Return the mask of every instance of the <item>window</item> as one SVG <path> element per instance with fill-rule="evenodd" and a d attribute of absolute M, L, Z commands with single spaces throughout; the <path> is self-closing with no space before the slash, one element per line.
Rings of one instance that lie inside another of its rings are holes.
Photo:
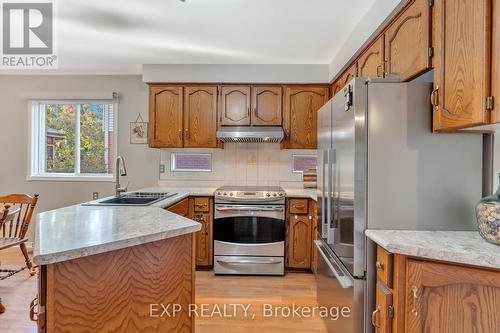
<path fill-rule="evenodd" d="M 91 101 L 48 101 L 37 101 L 31 103 L 31 126 L 30 173 L 27 179 L 69 180 L 113 180 L 113 161 L 115 157 L 117 132 L 116 134 L 115 111 L 116 106 L 113 102 Z"/>
<path fill-rule="evenodd" d="M 203 172 L 212 172 L 212 154 L 192 153 L 171 153 L 171 171 L 180 171 Z"/>
<path fill-rule="evenodd" d="M 293 173 L 301 173 L 306 170 L 309 169 L 316 169 L 317 167 L 317 156 L 315 155 L 295 155 L 294 153 L 293 158 Z"/>

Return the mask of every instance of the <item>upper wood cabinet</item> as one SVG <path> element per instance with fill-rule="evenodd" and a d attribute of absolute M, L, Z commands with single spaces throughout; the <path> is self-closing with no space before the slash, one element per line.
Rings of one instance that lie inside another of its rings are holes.
<path fill-rule="evenodd" d="M 221 86 L 221 100 L 219 112 L 220 122 L 221 125 L 233 125 L 246 126 L 250 125 L 263 126 L 273 125 L 278 126 L 282 125 L 282 86 Z"/>
<path fill-rule="evenodd" d="M 404 81 L 412 78 L 423 72 L 431 67 L 430 38 L 430 11 L 429 0 L 414 0 L 412 4 L 393 22 L 390 24 L 385 33 L 385 76 L 392 77 L 397 77 Z"/>
<path fill-rule="evenodd" d="M 427 332 L 450 332 L 459 333 L 474 332 L 483 333 L 500 332 L 499 308 L 500 300 L 500 274 L 496 271 L 492 271 L 446 264 L 414 260 L 408 260 L 407 267 L 406 300 L 405 298 L 406 315 L 405 328 L 404 332 L 408 333 Z"/>
<path fill-rule="evenodd" d="M 179 86 L 153 86 L 150 88 L 149 101 L 149 146 L 157 148 L 163 147 L 168 148 L 183 147 L 183 88 Z"/>
<path fill-rule="evenodd" d="M 332 87 L 332 96 L 336 94 L 340 91 L 354 78 L 358 76 L 358 62 L 354 63 L 347 69 L 345 71 L 333 84 Z"/>
<path fill-rule="evenodd" d="M 357 62 L 358 72 L 357 76 L 365 78 L 372 78 L 383 77 L 384 75 L 383 62 L 384 64 L 384 39 L 382 35 L 366 50 L 363 53 L 359 58 Z"/>
<path fill-rule="evenodd" d="M 317 149 L 317 112 L 327 101 L 329 97 L 329 87 L 324 87 L 291 86 L 285 88 L 283 125 L 286 136 L 282 146 L 291 149 Z"/>
<path fill-rule="evenodd" d="M 434 3 L 433 14 L 433 20 L 434 30 L 433 41 L 435 49 L 434 68 L 434 90 L 432 94 L 432 102 L 434 107 L 433 126 L 434 131 L 443 131 L 457 129 L 489 123 L 488 104 L 488 99 L 490 92 L 490 68 L 491 4 L 490 0 L 462 1 L 447 1 L 439 0 Z"/>
<path fill-rule="evenodd" d="M 251 91 L 250 86 L 221 86 L 220 121 L 220 125 L 239 125 L 241 126 L 250 125 Z"/>
<path fill-rule="evenodd" d="M 185 87 L 184 92 L 184 147 L 202 147 L 213 148 L 217 147 L 216 131 L 217 127 L 216 115 L 217 113 L 217 86 L 194 86 L 192 87 Z"/>
<path fill-rule="evenodd" d="M 253 112 L 251 121 L 252 125 L 256 125 L 260 126 L 271 125 L 279 126 L 282 125 L 282 86 L 254 86 L 251 93 L 252 97 L 252 106 Z"/>

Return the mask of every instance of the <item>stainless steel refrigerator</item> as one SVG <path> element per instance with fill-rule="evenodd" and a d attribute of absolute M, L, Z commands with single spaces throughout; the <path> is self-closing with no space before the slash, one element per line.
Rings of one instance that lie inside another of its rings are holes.
<path fill-rule="evenodd" d="M 315 241 L 318 251 L 318 268 L 316 273 L 319 305 L 336 308 L 349 307 L 351 315 L 337 318 L 330 317 L 324 318 L 330 332 L 373 332 L 369 317 L 374 308 L 375 278 L 374 265 L 375 247 L 364 235 L 365 229 L 450 230 L 475 230 L 474 206 L 482 194 L 482 136 L 475 134 L 436 134 L 431 132 L 432 112 L 430 101 L 431 83 L 400 83 L 383 80 L 368 80 L 357 77 L 320 109 L 318 117 L 318 188 L 319 240 Z"/>

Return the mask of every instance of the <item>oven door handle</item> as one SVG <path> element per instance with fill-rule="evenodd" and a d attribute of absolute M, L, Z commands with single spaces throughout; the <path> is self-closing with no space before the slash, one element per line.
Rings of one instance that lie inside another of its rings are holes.
<path fill-rule="evenodd" d="M 240 207 L 216 207 L 217 212 L 218 211 L 268 211 L 272 212 L 274 211 L 279 212 L 283 212 L 284 210 L 283 208 L 279 207 L 261 207 L 261 208 L 246 206 L 242 206 Z"/>
<path fill-rule="evenodd" d="M 322 241 L 316 239 L 314 242 L 320 254 L 323 258 L 330 270 L 335 276 L 342 288 L 349 288 L 353 287 L 354 283 L 354 279 L 350 275 L 349 273 L 344 271 L 341 267 L 342 264 L 337 262 L 335 258 L 327 255 L 323 249 Z"/>
<path fill-rule="evenodd" d="M 274 260 L 272 259 L 263 261 L 257 260 L 232 260 L 218 259 L 216 260 L 218 263 L 233 264 L 278 264 L 282 263 L 282 260 Z"/>

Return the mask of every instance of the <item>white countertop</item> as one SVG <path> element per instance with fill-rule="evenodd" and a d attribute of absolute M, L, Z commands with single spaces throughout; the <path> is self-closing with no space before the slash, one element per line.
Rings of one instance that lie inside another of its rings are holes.
<path fill-rule="evenodd" d="M 456 263 L 483 267 L 500 269 L 500 246 L 495 245 L 488 242 L 481 237 L 477 231 L 420 231 L 398 230 L 366 230 L 366 236 L 388 251 L 392 253 Z"/>
<path fill-rule="evenodd" d="M 36 229 L 35 234 L 34 262 L 39 265 L 59 262 L 124 248 L 195 232 L 201 229 L 201 224 L 162 209 L 190 195 L 190 192 L 179 192 L 178 194 L 149 206 L 90 206 L 76 205 L 37 214 L 35 218 Z"/>
<path fill-rule="evenodd" d="M 119 249 L 194 232 L 201 230 L 201 225 L 196 222 L 169 212 L 164 209 L 189 196 L 213 196 L 216 188 L 204 187 L 177 188 L 157 186 L 138 190 L 144 192 L 176 192 L 176 195 L 148 206 L 90 206 L 76 205 L 37 214 L 35 218 L 36 231 L 35 236 L 34 262 L 39 265 L 55 263 Z M 316 199 L 316 189 L 285 189 L 288 197 L 296 197 Z M 94 201 L 101 201 L 107 198 L 101 198 Z"/>
<path fill-rule="evenodd" d="M 311 199 L 317 201 L 317 189 L 313 189 L 293 188 L 282 188 L 286 191 L 286 196 L 292 198 L 306 198 Z"/>

